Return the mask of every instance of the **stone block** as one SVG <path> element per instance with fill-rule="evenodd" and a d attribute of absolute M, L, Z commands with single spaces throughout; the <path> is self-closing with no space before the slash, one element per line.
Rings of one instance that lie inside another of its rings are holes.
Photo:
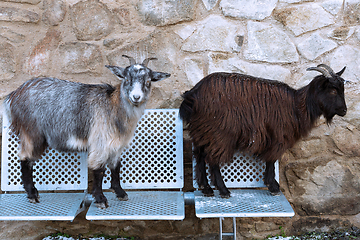
<path fill-rule="evenodd" d="M 349 45 L 342 45 L 335 50 L 332 56 L 330 61 L 330 65 L 334 70 L 335 71 L 339 71 L 345 66 L 347 67 L 345 71 L 342 76 L 343 78 L 352 82 L 355 83 L 359 82 L 360 76 L 360 50 L 357 48 L 353 46 Z"/>
<path fill-rule="evenodd" d="M 288 7 L 284 8 L 276 9 L 274 15 L 277 20 L 281 22 L 290 30 L 297 36 L 307 32 L 315 30 L 335 23 L 333 15 L 327 12 L 319 5 L 315 3 L 310 4 L 305 4 L 295 7 Z"/>
<path fill-rule="evenodd" d="M 241 18 L 255 20 L 262 20 L 270 16 L 272 12 L 275 8 L 278 1 L 276 0 L 221 0 L 220 7 L 224 16 L 232 17 L 237 18 Z"/>
<path fill-rule="evenodd" d="M 236 72 L 250 75 L 263 78 L 281 81 L 285 81 L 291 77 L 291 72 L 286 68 L 281 66 L 275 65 L 271 65 L 256 63 L 252 63 L 244 61 L 237 57 L 227 57 L 226 55 L 219 53 L 210 53 L 209 56 L 209 73 L 221 71 Z"/>
<path fill-rule="evenodd" d="M 79 2 L 75 4 L 70 8 L 71 16 L 75 32 L 77 39 L 85 41 L 90 40 L 99 40 L 104 37 L 108 36 L 112 31 L 114 27 L 114 23 L 112 13 L 107 9 L 106 5 L 102 4 L 97 0 L 87 0 L 89 1 Z"/>
<path fill-rule="evenodd" d="M 0 7 L 0 21 L 15 22 L 34 23 L 35 23 L 39 22 L 40 18 L 39 14 L 33 11 L 31 11 L 19 8 L 13 7 Z"/>
<path fill-rule="evenodd" d="M 51 67 L 51 59 L 52 53 L 58 46 L 60 42 L 61 38 L 60 32 L 56 30 L 49 30 L 44 38 L 37 43 L 25 63 L 25 71 L 29 74 L 33 76 L 47 75 L 47 74 Z"/>
<path fill-rule="evenodd" d="M 193 34 L 187 39 L 181 48 L 181 50 L 189 52 L 213 51 L 226 52 L 236 52 L 240 51 L 241 47 L 236 40 L 237 35 L 244 35 L 244 31 L 239 25 L 235 24 L 228 20 L 217 15 L 211 15 L 204 20 L 197 23 L 197 28 Z"/>
<path fill-rule="evenodd" d="M 354 35 L 355 29 L 354 27 L 342 26 L 331 31 L 328 35 L 331 38 L 338 40 L 344 41 L 350 37 L 351 37 L 353 33 Z"/>
<path fill-rule="evenodd" d="M 343 4 L 343 0 L 329 0 L 321 3 L 321 6 L 327 11 L 333 15 L 334 15 L 338 14 L 341 9 Z"/>
<path fill-rule="evenodd" d="M 317 58 L 323 54 L 332 50 L 337 47 L 337 43 L 331 40 L 321 37 L 319 33 L 314 33 L 309 37 L 304 40 L 297 45 L 299 52 L 306 58 L 310 60 L 313 60 Z"/>
<path fill-rule="evenodd" d="M 261 61 L 273 63 L 290 63 L 295 62 L 299 60 L 299 56 L 297 52 L 296 48 L 294 44 L 286 33 L 274 26 L 270 24 L 266 23 L 255 22 L 249 21 L 247 26 L 248 32 L 247 40 L 247 45 L 245 46 L 244 55 L 245 59 L 255 61 Z"/>
<path fill-rule="evenodd" d="M 7 2 L 22 3 L 32 4 L 35 5 L 41 2 L 41 0 L 0 0 L 0 1 Z"/>
<path fill-rule="evenodd" d="M 15 59 L 14 55 L 15 48 L 9 43 L 0 43 L 0 74 L 1 78 L 5 80 L 10 79 L 15 76 Z"/>
<path fill-rule="evenodd" d="M 352 157 L 360 157 L 360 132 L 356 127 L 349 124 L 346 128 L 344 127 L 339 126 L 336 128 L 331 136 L 335 144 L 339 149 L 341 151 L 347 156 Z"/>
<path fill-rule="evenodd" d="M 47 0 L 43 2 L 43 6 L 44 12 L 42 16 L 42 21 L 50 25 L 55 26 L 59 25 L 59 23 L 63 21 L 67 10 L 66 4 L 63 1 L 59 0 Z"/>
<path fill-rule="evenodd" d="M 336 160 L 327 155 L 313 160 L 292 162 L 285 166 L 285 175 L 287 179 L 293 205 L 296 213 L 302 216 L 309 215 L 353 215 L 360 213 L 360 206 L 357 204 L 360 199 L 360 174 L 358 174 L 360 169 L 356 159 L 344 161 L 337 156 Z"/>
<path fill-rule="evenodd" d="M 93 44 L 77 42 L 71 42 L 60 45 L 59 49 L 60 55 L 60 60 L 62 67 L 62 72 L 67 73 L 99 73 L 103 72 L 104 67 L 103 60 L 99 46 Z"/>
<path fill-rule="evenodd" d="M 142 22 L 146 25 L 153 26 L 163 26 L 173 24 L 184 21 L 188 21 L 193 19 L 195 6 L 196 1 L 192 0 L 170 0 L 166 1 L 162 0 L 143 0 L 138 3 L 137 7 L 138 13 L 140 17 Z"/>
<path fill-rule="evenodd" d="M 25 35 L 18 33 L 9 28 L 5 27 L 1 27 L 0 30 L 0 36 L 6 39 L 11 42 L 16 43 L 21 43 L 25 41 Z"/>
<path fill-rule="evenodd" d="M 345 22 L 347 25 L 351 24 L 351 25 L 360 23 L 360 2 L 357 0 L 345 0 L 344 5 L 344 18 Z"/>

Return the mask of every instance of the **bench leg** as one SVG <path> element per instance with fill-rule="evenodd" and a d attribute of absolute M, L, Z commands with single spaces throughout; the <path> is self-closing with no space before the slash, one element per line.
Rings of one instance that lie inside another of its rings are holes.
<path fill-rule="evenodd" d="M 219 225 L 220 231 L 219 229 L 220 234 L 219 235 L 219 239 L 222 240 L 223 238 L 223 236 L 233 236 L 233 240 L 236 240 L 236 218 L 234 217 L 232 218 L 233 222 L 233 232 L 231 233 L 223 233 L 222 223 L 223 219 L 224 218 L 219 218 Z"/>

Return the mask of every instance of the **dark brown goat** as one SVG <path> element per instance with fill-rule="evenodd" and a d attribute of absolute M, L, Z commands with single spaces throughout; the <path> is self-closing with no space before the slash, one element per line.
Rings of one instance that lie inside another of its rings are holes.
<path fill-rule="evenodd" d="M 335 115 L 344 116 L 347 110 L 344 95 L 344 80 L 340 77 L 346 68 L 335 74 L 332 69 L 324 64 L 320 64 L 315 68 L 306 69 L 320 71 L 322 75 L 317 76 L 306 86 L 298 90 L 294 89 L 282 82 L 257 78 L 252 76 L 234 73 L 214 73 L 207 76 L 203 79 L 192 89 L 183 94 L 184 99 L 180 107 L 180 117 L 187 122 L 194 149 L 194 153 L 197 163 L 196 167 L 198 184 L 205 195 L 213 196 L 213 191 L 207 181 L 205 167 L 208 162 L 213 183 L 219 189 L 221 197 L 230 197 L 230 193 L 224 183 L 219 170 L 219 164 L 231 161 L 235 152 L 239 150 L 258 157 L 266 162 L 266 168 L 264 176 L 264 182 L 272 194 L 276 195 L 280 192 L 279 183 L 275 180 L 274 163 L 301 138 L 307 135 L 322 114 L 329 124 Z"/>

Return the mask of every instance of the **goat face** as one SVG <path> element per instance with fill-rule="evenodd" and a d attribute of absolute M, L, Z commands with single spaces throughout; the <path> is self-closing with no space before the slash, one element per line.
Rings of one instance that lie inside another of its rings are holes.
<path fill-rule="evenodd" d="M 326 119 L 328 123 L 331 122 L 332 118 L 336 115 L 345 116 L 347 109 L 344 93 L 344 83 L 346 82 L 341 76 L 345 69 L 345 66 L 339 73 L 334 73 L 327 65 L 322 64 L 318 66 L 325 68 L 327 72 L 323 72 L 324 75 L 317 76 L 313 81 L 316 87 L 314 94 L 317 95 L 316 100 L 319 107 L 322 113 Z M 319 68 L 311 68 L 307 70 L 314 70 L 319 71 Z"/>
<path fill-rule="evenodd" d="M 150 91 L 151 87 L 151 82 L 159 81 L 169 77 L 171 75 L 167 73 L 157 72 L 153 71 L 142 64 L 134 64 L 125 68 L 114 66 L 105 65 L 119 78 L 122 79 L 122 93 L 126 99 L 129 103 L 135 106 L 140 106 L 141 104 L 146 102 L 149 96 Z"/>

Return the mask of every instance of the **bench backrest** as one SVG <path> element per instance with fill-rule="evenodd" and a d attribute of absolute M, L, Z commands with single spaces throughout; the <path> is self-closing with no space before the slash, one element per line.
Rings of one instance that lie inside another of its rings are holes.
<path fill-rule="evenodd" d="M 265 162 L 262 161 L 256 158 L 240 152 L 234 154 L 232 163 L 228 164 L 221 164 L 221 174 L 225 183 L 228 188 L 255 188 L 266 187 L 263 180 L 263 176 L 265 171 Z M 194 158 L 193 163 L 193 185 L 197 190 L 198 185 L 195 179 L 195 166 L 196 162 Z M 278 161 L 275 164 L 275 170 L 276 180 L 279 181 L 279 166 Z M 210 176 L 209 171 L 207 166 L 207 176 L 210 181 Z"/>
<path fill-rule="evenodd" d="M 88 185 L 87 168 L 87 154 L 82 152 L 60 152 L 50 148 L 47 148 L 41 158 L 33 166 L 34 171 L 33 175 L 35 184 L 38 190 L 86 190 Z M 2 141 L 1 182 L 1 191 L 23 191 L 23 187 L 21 179 L 20 160 L 18 156 L 19 146 L 19 141 L 17 136 L 11 132 L 10 127 L 9 129 L 10 123 L 5 113 L 3 116 Z"/>
<path fill-rule="evenodd" d="M 120 176 L 122 189 L 182 189 L 184 184 L 183 175 L 183 125 L 182 121 L 179 117 L 178 109 L 147 109 L 139 121 L 135 133 L 135 135 L 129 147 L 124 150 L 121 157 L 121 163 Z M 104 179 L 103 188 L 106 189 L 110 188 L 110 172 L 108 168 Z"/>

